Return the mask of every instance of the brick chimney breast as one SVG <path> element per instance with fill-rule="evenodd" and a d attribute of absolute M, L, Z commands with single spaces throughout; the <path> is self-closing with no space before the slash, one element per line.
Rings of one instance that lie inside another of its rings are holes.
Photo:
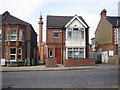
<path fill-rule="evenodd" d="M 107 12 L 105 9 L 103 9 L 100 14 L 102 20 L 105 16 L 106 16 Z"/>

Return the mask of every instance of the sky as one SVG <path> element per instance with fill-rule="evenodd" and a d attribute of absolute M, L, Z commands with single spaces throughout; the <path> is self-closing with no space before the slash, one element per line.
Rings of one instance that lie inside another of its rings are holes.
<path fill-rule="evenodd" d="M 100 12 L 104 9 L 108 10 L 107 11 L 107 16 L 117 16 L 118 14 L 118 4 L 119 0 L 0 0 L 0 14 L 5 13 L 3 12 L 7 11 L 12 15 L 29 23 L 32 24 L 33 27 L 37 34 L 39 33 L 39 27 L 38 23 L 40 15 L 42 14 L 43 18 L 43 23 L 44 21 L 43 28 L 43 41 L 46 41 L 46 16 L 49 15 L 67 16 L 74 16 L 76 13 L 78 16 L 82 16 L 83 18 L 86 22 L 90 28 L 89 31 L 89 43 L 91 43 L 91 38 L 94 38 L 95 36 L 94 34 L 98 24 L 100 20 Z"/>

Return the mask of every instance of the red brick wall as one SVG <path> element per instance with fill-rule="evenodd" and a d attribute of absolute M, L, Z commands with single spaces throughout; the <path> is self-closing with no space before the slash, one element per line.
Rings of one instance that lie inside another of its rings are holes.
<path fill-rule="evenodd" d="M 45 66 L 48 67 L 53 67 L 57 66 L 57 60 L 54 58 L 46 58 Z"/>
<path fill-rule="evenodd" d="M 65 43 L 65 36 L 66 38 L 65 34 L 65 30 L 59 29 L 57 30 L 59 30 L 58 37 L 59 38 L 54 38 L 54 29 L 47 29 L 46 34 L 47 35 L 46 38 L 46 43 L 62 43 L 62 38 L 64 43 Z M 61 32 L 62 30 L 63 32 L 64 33 Z"/>
<path fill-rule="evenodd" d="M 77 66 L 90 65 L 94 65 L 95 64 L 95 60 L 90 58 L 85 58 L 87 59 L 73 59 L 65 60 L 66 65 L 71 66 Z"/>
<path fill-rule="evenodd" d="M 107 44 L 101 45 L 98 47 L 103 49 L 103 51 L 107 51 L 113 49 L 114 51 L 114 55 L 117 55 L 118 54 L 117 49 L 118 51 L 117 47 L 118 46 L 114 44 L 114 46 L 111 42 L 111 44 Z"/>

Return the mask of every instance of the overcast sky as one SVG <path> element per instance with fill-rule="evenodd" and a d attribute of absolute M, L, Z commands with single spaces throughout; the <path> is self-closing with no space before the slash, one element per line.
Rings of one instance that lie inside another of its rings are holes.
<path fill-rule="evenodd" d="M 31 24 L 37 33 L 37 35 L 39 31 L 38 23 L 41 11 L 42 13 L 44 25 L 43 37 L 43 41 L 47 40 L 46 39 L 46 16 L 49 15 L 70 16 L 74 16 L 76 13 L 78 16 L 82 16 L 83 18 L 89 26 L 90 27 L 89 32 L 90 38 L 89 40 L 94 37 L 94 33 L 99 22 L 100 18 L 100 13 L 102 9 L 106 9 L 107 11 L 107 16 L 117 16 L 118 14 L 118 1 L 120 0 L 99 0 L 101 1 L 95 0 L 0 0 L 0 14 L 4 13 L 5 11 L 9 11 L 10 14 L 27 22 Z"/>

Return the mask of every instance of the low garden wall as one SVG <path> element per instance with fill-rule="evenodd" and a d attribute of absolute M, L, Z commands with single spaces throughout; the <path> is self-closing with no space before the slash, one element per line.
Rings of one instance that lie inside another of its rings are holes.
<path fill-rule="evenodd" d="M 91 65 L 95 65 L 95 60 L 91 58 L 84 58 L 86 59 L 82 58 L 84 59 L 71 59 L 65 60 L 66 65 L 71 66 L 80 66 Z"/>
<path fill-rule="evenodd" d="M 118 55 L 113 55 L 115 56 L 110 56 L 108 57 L 109 59 L 108 63 L 111 64 L 120 64 L 120 57 L 119 59 Z"/>
<path fill-rule="evenodd" d="M 47 67 L 53 67 L 57 66 L 57 62 L 56 58 L 46 58 L 45 65 Z"/>

